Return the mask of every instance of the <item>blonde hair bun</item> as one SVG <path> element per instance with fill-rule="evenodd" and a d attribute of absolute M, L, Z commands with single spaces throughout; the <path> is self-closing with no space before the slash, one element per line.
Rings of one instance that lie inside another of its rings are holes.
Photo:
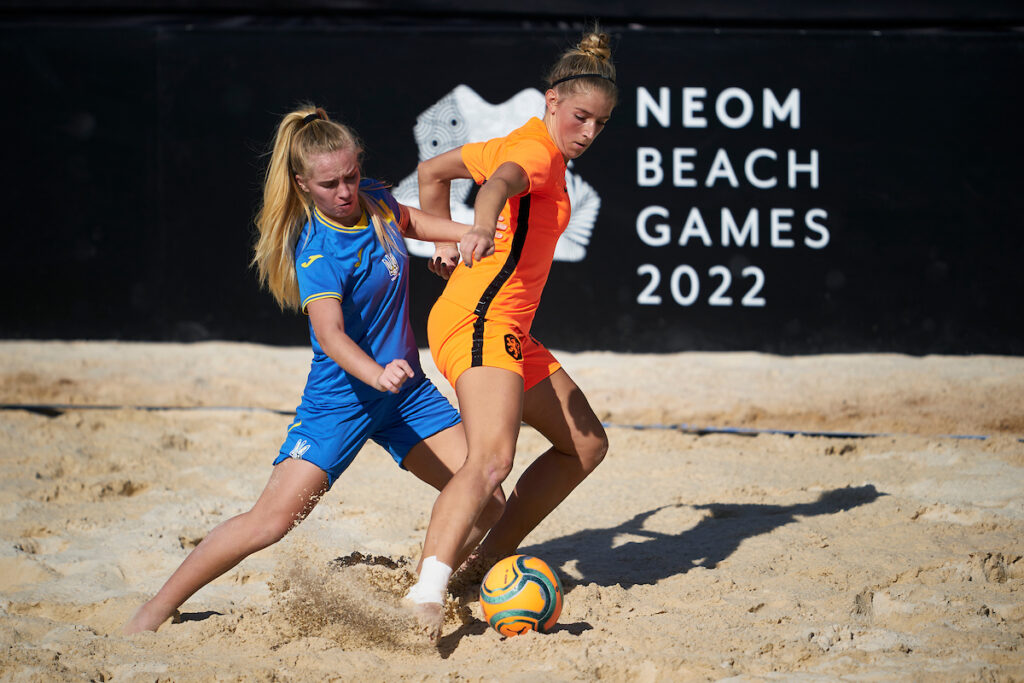
<path fill-rule="evenodd" d="M 603 61 L 610 60 L 611 56 L 610 41 L 609 36 L 604 33 L 591 32 L 585 35 L 578 45 L 577 49 L 581 52 L 592 56 Z"/>
<path fill-rule="evenodd" d="M 615 84 L 616 78 L 616 70 L 613 62 L 609 35 L 600 30 L 599 26 L 595 24 L 584 32 L 577 45 L 565 51 L 549 71 L 547 77 L 548 86 L 555 89 L 561 97 L 595 89 L 605 93 L 611 100 L 614 106 L 618 98 L 618 92 Z"/>

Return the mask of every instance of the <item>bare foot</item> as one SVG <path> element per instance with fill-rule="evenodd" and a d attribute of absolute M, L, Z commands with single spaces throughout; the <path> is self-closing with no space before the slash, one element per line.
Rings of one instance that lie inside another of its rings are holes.
<path fill-rule="evenodd" d="M 122 629 L 122 634 L 128 635 L 145 631 L 151 631 L 155 632 L 164 622 L 175 614 L 176 610 L 170 614 L 163 613 L 153 607 L 150 602 L 146 602 L 137 609 L 129 620 Z"/>
<path fill-rule="evenodd" d="M 405 599 L 404 604 L 416 620 L 417 632 L 431 643 L 436 645 L 440 638 L 444 622 L 443 604 L 438 603 L 415 603 Z"/>

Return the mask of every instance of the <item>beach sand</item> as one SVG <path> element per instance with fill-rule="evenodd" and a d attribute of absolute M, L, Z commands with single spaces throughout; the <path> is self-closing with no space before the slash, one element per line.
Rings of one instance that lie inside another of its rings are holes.
<path fill-rule="evenodd" d="M 556 567 L 565 585 L 565 605 L 555 631 L 504 639 L 486 626 L 474 601 L 453 603 L 438 647 L 415 643 L 399 605 L 436 495 L 370 443 L 305 522 L 280 543 L 247 559 L 185 603 L 178 619 L 155 632 L 123 637 L 118 630 L 214 525 L 250 508 L 265 483 L 304 383 L 310 350 L 233 343 L 165 344 L 18 341 L 0 343 L 0 403 L 40 407 L 0 410 L 0 653 L 0 679 L 7 681 L 407 680 L 423 681 L 1024 680 L 1024 357 L 861 355 L 783 357 L 752 353 L 615 354 L 602 352 L 557 354 L 607 425 L 611 446 L 607 459 L 520 547 Z M 524 427 L 512 481 L 546 445 L 537 433 Z M 424 353 L 424 367 L 446 395 L 454 396 Z"/>

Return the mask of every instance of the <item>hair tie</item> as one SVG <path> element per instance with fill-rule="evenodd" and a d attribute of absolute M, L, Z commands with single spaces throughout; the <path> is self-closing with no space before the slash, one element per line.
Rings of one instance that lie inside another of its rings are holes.
<path fill-rule="evenodd" d="M 581 74 L 571 75 L 559 79 L 551 83 L 550 87 L 553 88 L 559 84 L 570 80 L 587 77 L 601 78 L 607 80 L 615 86 L 615 80 L 612 78 L 603 74 L 595 73 L 583 73 Z"/>
<path fill-rule="evenodd" d="M 318 112 L 314 112 L 304 117 L 303 122 L 303 126 L 317 119 L 321 118 Z"/>

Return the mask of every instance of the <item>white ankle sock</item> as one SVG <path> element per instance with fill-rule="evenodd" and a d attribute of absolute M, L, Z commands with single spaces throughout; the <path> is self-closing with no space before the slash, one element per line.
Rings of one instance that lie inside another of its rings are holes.
<path fill-rule="evenodd" d="M 452 568 L 437 560 L 436 556 L 431 556 L 424 559 L 417 583 L 411 587 L 405 597 L 416 604 L 431 603 L 444 604 L 444 595 L 447 588 L 448 581 L 452 573 Z"/>

